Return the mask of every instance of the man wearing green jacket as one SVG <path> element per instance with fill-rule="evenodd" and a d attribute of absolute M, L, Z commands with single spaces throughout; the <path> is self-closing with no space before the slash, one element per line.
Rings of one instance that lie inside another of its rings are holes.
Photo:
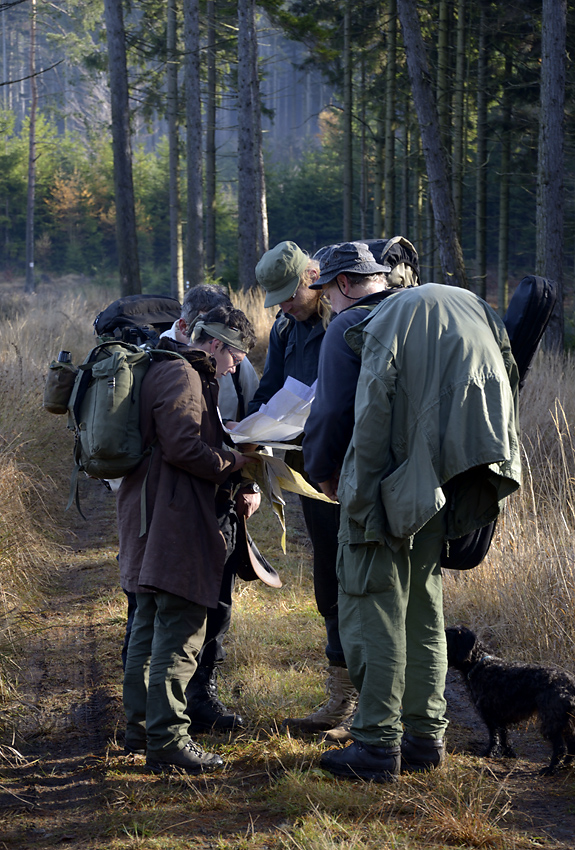
<path fill-rule="evenodd" d="M 443 620 L 440 557 L 444 542 L 487 524 L 498 514 L 500 501 L 518 487 L 521 481 L 517 403 L 517 371 L 503 323 L 485 302 L 465 290 L 433 283 L 387 297 L 365 320 L 345 332 L 345 343 L 362 359 L 355 399 L 355 425 L 339 476 L 338 496 L 342 510 L 338 564 L 340 633 L 352 681 L 360 693 L 359 706 L 350 730 L 354 742 L 348 748 L 327 751 L 320 765 L 337 775 L 389 782 L 402 770 L 420 770 L 437 766 L 443 758 L 446 725 L 444 691 L 447 663 Z M 336 282 L 324 286 L 328 298 Z"/>

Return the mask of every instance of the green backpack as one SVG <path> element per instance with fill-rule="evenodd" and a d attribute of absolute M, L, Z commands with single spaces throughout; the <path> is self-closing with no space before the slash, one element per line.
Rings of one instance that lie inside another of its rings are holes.
<path fill-rule="evenodd" d="M 134 469 L 151 450 L 151 446 L 143 451 L 139 422 L 139 405 L 141 384 L 151 362 L 151 351 L 126 342 L 115 340 L 97 345 L 79 367 L 68 405 L 68 427 L 75 434 L 74 463 L 68 509 L 75 500 L 78 507 L 78 476 L 80 472 L 97 479 L 119 479 Z"/>

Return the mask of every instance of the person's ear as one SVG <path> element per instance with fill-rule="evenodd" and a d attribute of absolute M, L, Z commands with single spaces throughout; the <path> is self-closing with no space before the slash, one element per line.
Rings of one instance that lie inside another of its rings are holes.
<path fill-rule="evenodd" d="M 181 317 L 178 321 L 178 329 L 181 333 L 187 337 L 189 337 L 190 336 L 187 325 L 186 321 L 182 318 Z"/>
<path fill-rule="evenodd" d="M 340 273 L 342 274 L 337 275 L 336 280 L 341 292 L 347 296 L 349 293 L 350 286 L 349 281 L 347 277 L 344 273 Z"/>
<path fill-rule="evenodd" d="M 315 268 L 311 268 L 310 270 L 309 268 L 309 278 L 311 283 L 315 283 L 318 279 L 320 275 L 319 270 Z"/>

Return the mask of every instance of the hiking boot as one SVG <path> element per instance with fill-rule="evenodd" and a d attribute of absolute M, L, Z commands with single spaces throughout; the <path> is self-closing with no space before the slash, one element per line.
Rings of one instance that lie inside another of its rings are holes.
<path fill-rule="evenodd" d="M 420 772 L 430 770 L 437 767 L 444 761 L 445 755 L 444 739 L 432 739 L 415 736 L 408 733 L 404 733 L 401 745 L 401 756 L 402 760 L 401 767 L 402 772 Z"/>
<path fill-rule="evenodd" d="M 223 767 L 223 761 L 219 755 L 205 752 L 194 741 L 190 740 L 183 748 L 175 751 L 162 751 L 152 752 L 148 749 L 146 765 L 153 773 L 171 772 L 182 770 L 188 773 L 195 774 L 212 771 Z"/>
<path fill-rule="evenodd" d="M 355 714 L 353 713 L 338 725 L 320 735 L 320 741 L 324 742 L 333 743 L 346 744 L 354 739 L 353 738 L 350 730 Z"/>
<path fill-rule="evenodd" d="M 356 741 L 346 748 L 334 749 L 323 754 L 320 760 L 320 767 L 327 770 L 335 775 L 353 779 L 359 778 L 382 783 L 396 781 L 400 773 L 401 761 L 401 750 L 399 745 L 388 747 L 380 747 L 366 744 L 359 741 Z"/>
<path fill-rule="evenodd" d="M 349 677 L 348 669 L 344 667 L 330 666 L 328 670 L 328 677 L 326 685 L 326 691 L 328 695 L 328 701 L 316 711 L 304 718 L 287 718 L 282 723 L 282 728 L 292 732 L 296 731 L 313 733 L 330 730 L 354 715 L 357 705 L 358 695 Z"/>
<path fill-rule="evenodd" d="M 244 721 L 240 715 L 229 710 L 218 698 L 217 683 L 217 669 L 200 666 L 196 670 L 186 689 L 187 707 L 187 712 L 190 719 L 190 731 L 196 732 L 214 730 L 225 732 L 231 732 L 236 731 L 244 727 Z"/>

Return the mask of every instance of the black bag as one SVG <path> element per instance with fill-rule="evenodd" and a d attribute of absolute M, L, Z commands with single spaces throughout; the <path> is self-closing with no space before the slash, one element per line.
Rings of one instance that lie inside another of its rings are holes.
<path fill-rule="evenodd" d="M 512 352 L 517 364 L 520 378 L 519 390 L 523 387 L 526 377 L 551 316 L 557 300 L 557 288 L 555 282 L 538 276 L 530 275 L 522 279 L 510 301 L 508 308 L 503 320 L 509 336 Z"/>
<path fill-rule="evenodd" d="M 97 336 L 104 339 L 112 337 L 134 344 L 139 345 L 151 339 L 155 339 L 163 332 L 170 329 L 175 320 L 179 319 L 181 314 L 181 306 L 178 300 L 169 296 L 136 294 L 120 298 L 113 302 L 97 316 L 94 322 L 94 329 Z"/>
<path fill-rule="evenodd" d="M 557 298 L 557 288 L 555 282 L 538 276 L 529 275 L 522 279 L 510 301 L 503 321 L 507 330 L 513 355 L 517 363 L 520 381 L 519 390 L 523 387 L 525 380 L 553 311 Z M 496 519 L 488 525 L 456 539 L 447 541 L 441 555 L 441 568 L 464 570 L 473 568 L 480 564 L 487 554 L 495 531 Z"/>
<path fill-rule="evenodd" d="M 382 264 L 387 264 L 391 267 L 391 271 L 388 275 L 388 287 L 393 288 L 415 286 L 420 283 L 420 273 L 418 253 L 412 243 L 403 236 L 396 236 L 389 239 L 381 239 L 365 240 L 377 263 Z"/>

